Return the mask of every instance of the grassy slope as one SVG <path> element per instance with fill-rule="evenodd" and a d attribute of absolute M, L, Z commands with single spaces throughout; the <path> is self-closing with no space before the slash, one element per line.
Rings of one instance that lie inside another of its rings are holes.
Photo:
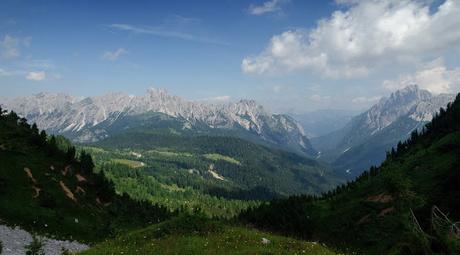
<path fill-rule="evenodd" d="M 80 255 L 86 255 L 123 254 L 127 255 L 134 254 L 153 254 L 157 255 L 170 254 L 207 254 L 211 255 L 218 254 L 293 254 L 330 255 L 337 254 L 316 243 L 312 243 L 266 233 L 251 229 L 245 228 L 239 226 L 227 225 L 195 216 L 182 216 L 172 220 L 140 230 L 134 231 L 123 235 L 95 246 Z M 262 237 L 270 240 L 270 244 L 262 244 Z"/>

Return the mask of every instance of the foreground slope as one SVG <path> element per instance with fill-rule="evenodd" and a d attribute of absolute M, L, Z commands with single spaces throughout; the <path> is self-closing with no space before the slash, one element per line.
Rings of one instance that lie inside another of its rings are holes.
<path fill-rule="evenodd" d="M 39 132 L 35 125 L 30 126 L 25 119 L 21 119 L 13 112 L 7 114 L 0 110 L 0 219 L 9 225 L 18 225 L 26 230 L 45 235 L 51 235 L 57 238 L 69 238 L 91 243 L 121 231 L 143 226 L 163 220 L 172 214 L 166 209 L 148 204 L 134 201 L 126 197 L 116 195 L 112 186 L 105 178 L 102 173 L 97 174 L 93 173 L 93 164 L 91 158 L 88 154 L 81 154 L 79 159 L 75 159 L 75 149 L 62 137 L 47 137 L 45 132 Z"/>
<path fill-rule="evenodd" d="M 321 240 L 340 247 L 358 251 L 363 254 L 460 254 L 460 239 L 457 222 L 460 218 L 460 128 L 460 94 L 446 110 L 441 109 L 439 116 L 435 117 L 422 134 L 412 133 L 410 140 L 398 145 L 398 149 L 388 153 L 387 158 L 379 168 L 373 168 L 368 172 L 363 173 L 358 179 L 347 185 L 342 186 L 318 199 L 313 197 L 293 197 L 287 200 L 276 201 L 245 213 L 240 218 L 258 226 L 311 239 Z"/>
<path fill-rule="evenodd" d="M 134 231 L 97 245 L 80 254 L 85 255 L 123 254 L 127 255 L 134 254 L 143 254 L 147 255 L 152 254 L 158 255 L 175 254 L 207 254 L 211 255 L 218 254 L 295 254 L 320 255 L 332 255 L 337 253 L 331 251 L 320 244 L 302 241 L 291 238 L 280 236 L 238 226 L 226 225 L 216 221 L 209 220 L 199 216 L 182 216 L 169 221 L 143 229 Z M 265 243 L 262 241 L 266 239 Z"/>

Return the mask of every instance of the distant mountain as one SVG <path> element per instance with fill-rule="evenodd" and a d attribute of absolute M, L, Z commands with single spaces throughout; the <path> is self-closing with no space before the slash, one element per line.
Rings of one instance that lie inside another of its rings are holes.
<path fill-rule="evenodd" d="M 322 109 L 301 114 L 289 114 L 294 118 L 301 124 L 306 133 L 310 137 L 316 137 L 321 136 L 340 129 L 344 127 L 352 118 L 359 113 L 355 111 L 341 110 L 326 109 Z"/>
<path fill-rule="evenodd" d="M 131 118 L 142 115 L 155 113 L 161 113 L 169 116 L 170 120 L 181 126 L 174 126 L 175 132 L 187 131 L 192 133 L 195 131 L 209 135 L 227 133 L 235 136 L 250 139 L 254 142 L 269 144 L 303 154 L 316 155 L 302 128 L 292 117 L 280 114 L 271 114 L 253 100 L 242 100 L 235 103 L 221 104 L 207 104 L 198 102 L 188 101 L 180 97 L 169 95 L 164 89 L 149 89 L 146 95 L 140 96 L 135 96 L 124 93 L 111 93 L 97 97 L 89 97 L 81 99 L 67 95 L 42 93 L 31 96 L 7 99 L 0 103 L 9 110 L 13 110 L 30 121 L 36 123 L 41 128 L 53 133 L 62 134 L 77 142 L 94 142 L 110 136 L 115 132 L 124 131 L 111 127 L 118 126 L 127 129 L 133 126 L 145 125 L 138 122 L 140 118 Z M 136 123 L 126 123 L 130 119 L 135 119 Z M 117 125 L 123 119 L 123 125 Z"/>
<path fill-rule="evenodd" d="M 335 169 L 341 173 L 346 174 L 352 177 L 356 176 L 373 165 L 377 165 L 381 163 L 385 157 L 386 152 L 396 145 L 399 141 L 407 139 L 413 130 L 420 130 L 427 123 L 431 120 L 441 107 L 445 107 L 450 102 L 454 100 L 455 96 L 449 94 L 433 95 L 428 91 L 420 89 L 415 84 L 393 93 L 388 97 L 383 98 L 376 104 L 367 111 L 353 118 L 346 126 L 339 130 L 323 136 L 312 139 L 315 149 L 321 151 L 321 158 L 332 163 Z"/>

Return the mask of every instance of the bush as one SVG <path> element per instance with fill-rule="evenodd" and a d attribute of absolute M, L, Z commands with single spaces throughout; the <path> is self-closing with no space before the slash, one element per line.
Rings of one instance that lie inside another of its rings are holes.
<path fill-rule="evenodd" d="M 29 245 L 25 246 L 26 251 L 26 255 L 45 255 L 44 251 L 43 250 L 43 246 L 44 244 L 42 239 L 38 237 L 34 236 L 32 236 L 33 240 L 32 241 Z"/>
<path fill-rule="evenodd" d="M 64 255 L 71 255 L 71 252 L 67 249 L 63 247 L 61 247 L 61 253 L 59 254 Z"/>
<path fill-rule="evenodd" d="M 42 192 L 39 197 L 39 205 L 42 207 L 49 208 L 51 209 L 56 207 L 56 202 L 54 198 L 50 193 L 46 191 L 42 191 Z"/>

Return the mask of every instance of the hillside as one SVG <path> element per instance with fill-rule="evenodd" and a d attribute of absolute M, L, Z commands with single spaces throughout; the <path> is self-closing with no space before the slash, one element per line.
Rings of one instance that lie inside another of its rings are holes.
<path fill-rule="evenodd" d="M 229 187 L 237 191 L 256 189 L 266 190 L 265 194 L 253 194 L 252 199 L 265 199 L 278 196 L 283 196 L 302 193 L 318 194 L 334 187 L 340 180 L 330 173 L 326 166 L 319 164 L 314 160 L 291 153 L 262 146 L 238 138 L 215 136 L 189 136 L 167 133 L 156 133 L 155 131 L 135 132 L 128 131 L 123 133 L 103 140 L 89 146 L 105 149 L 105 159 L 110 159 L 110 153 L 114 154 L 116 150 L 120 151 L 140 153 L 141 159 L 129 154 L 126 159 L 140 160 L 146 164 L 143 168 L 155 176 L 169 179 L 169 183 L 176 180 L 176 184 L 184 186 L 184 180 L 177 180 L 177 176 L 186 174 L 187 179 L 191 179 L 195 176 L 202 176 L 207 182 L 212 183 L 215 188 Z M 209 174 L 213 172 L 221 176 L 220 180 L 214 175 Z M 101 155 L 95 152 L 96 158 Z M 226 197 L 232 197 L 231 193 Z M 192 171 L 195 175 L 188 173 Z M 211 191 L 207 190 L 211 193 L 218 193 Z M 248 199 L 252 197 L 241 197 Z"/>
<path fill-rule="evenodd" d="M 85 153 L 76 156 L 75 148 L 63 137 L 48 136 L 44 131 L 40 132 L 35 125 L 28 125 L 25 119 L 21 119 L 13 112 L 7 113 L 1 110 L 0 122 L 0 219 L 10 225 L 18 225 L 28 231 L 60 238 L 67 238 L 92 243 L 122 231 L 144 226 L 169 218 L 173 214 L 164 208 L 141 202 L 136 202 L 125 196 L 120 196 L 115 194 L 112 184 L 107 181 L 103 173 L 93 173 L 93 165 L 91 156 Z"/>
<path fill-rule="evenodd" d="M 218 254 L 294 254 L 321 255 L 332 255 L 336 253 L 317 243 L 307 242 L 246 228 L 240 226 L 221 224 L 220 222 L 209 220 L 199 216 L 183 216 L 166 222 L 143 229 L 124 234 L 116 238 L 97 245 L 89 250 L 79 254 L 84 255 L 124 254 L 128 255 L 133 254 L 153 254 L 157 255 L 170 254 L 207 254 L 211 255 Z"/>
<path fill-rule="evenodd" d="M 460 238 L 456 222 L 460 219 L 460 178 L 460 98 L 459 94 L 454 103 L 448 105 L 447 110 L 441 109 L 440 113 L 427 125 L 422 134 L 414 131 L 409 140 L 398 145 L 396 150 L 391 151 L 381 166 L 364 173 L 351 183 L 341 186 L 319 198 L 309 196 L 293 197 L 286 200 L 278 200 L 243 213 L 240 218 L 265 229 L 269 229 L 313 240 L 320 240 L 345 250 L 357 251 L 362 254 L 460 254 Z"/>

